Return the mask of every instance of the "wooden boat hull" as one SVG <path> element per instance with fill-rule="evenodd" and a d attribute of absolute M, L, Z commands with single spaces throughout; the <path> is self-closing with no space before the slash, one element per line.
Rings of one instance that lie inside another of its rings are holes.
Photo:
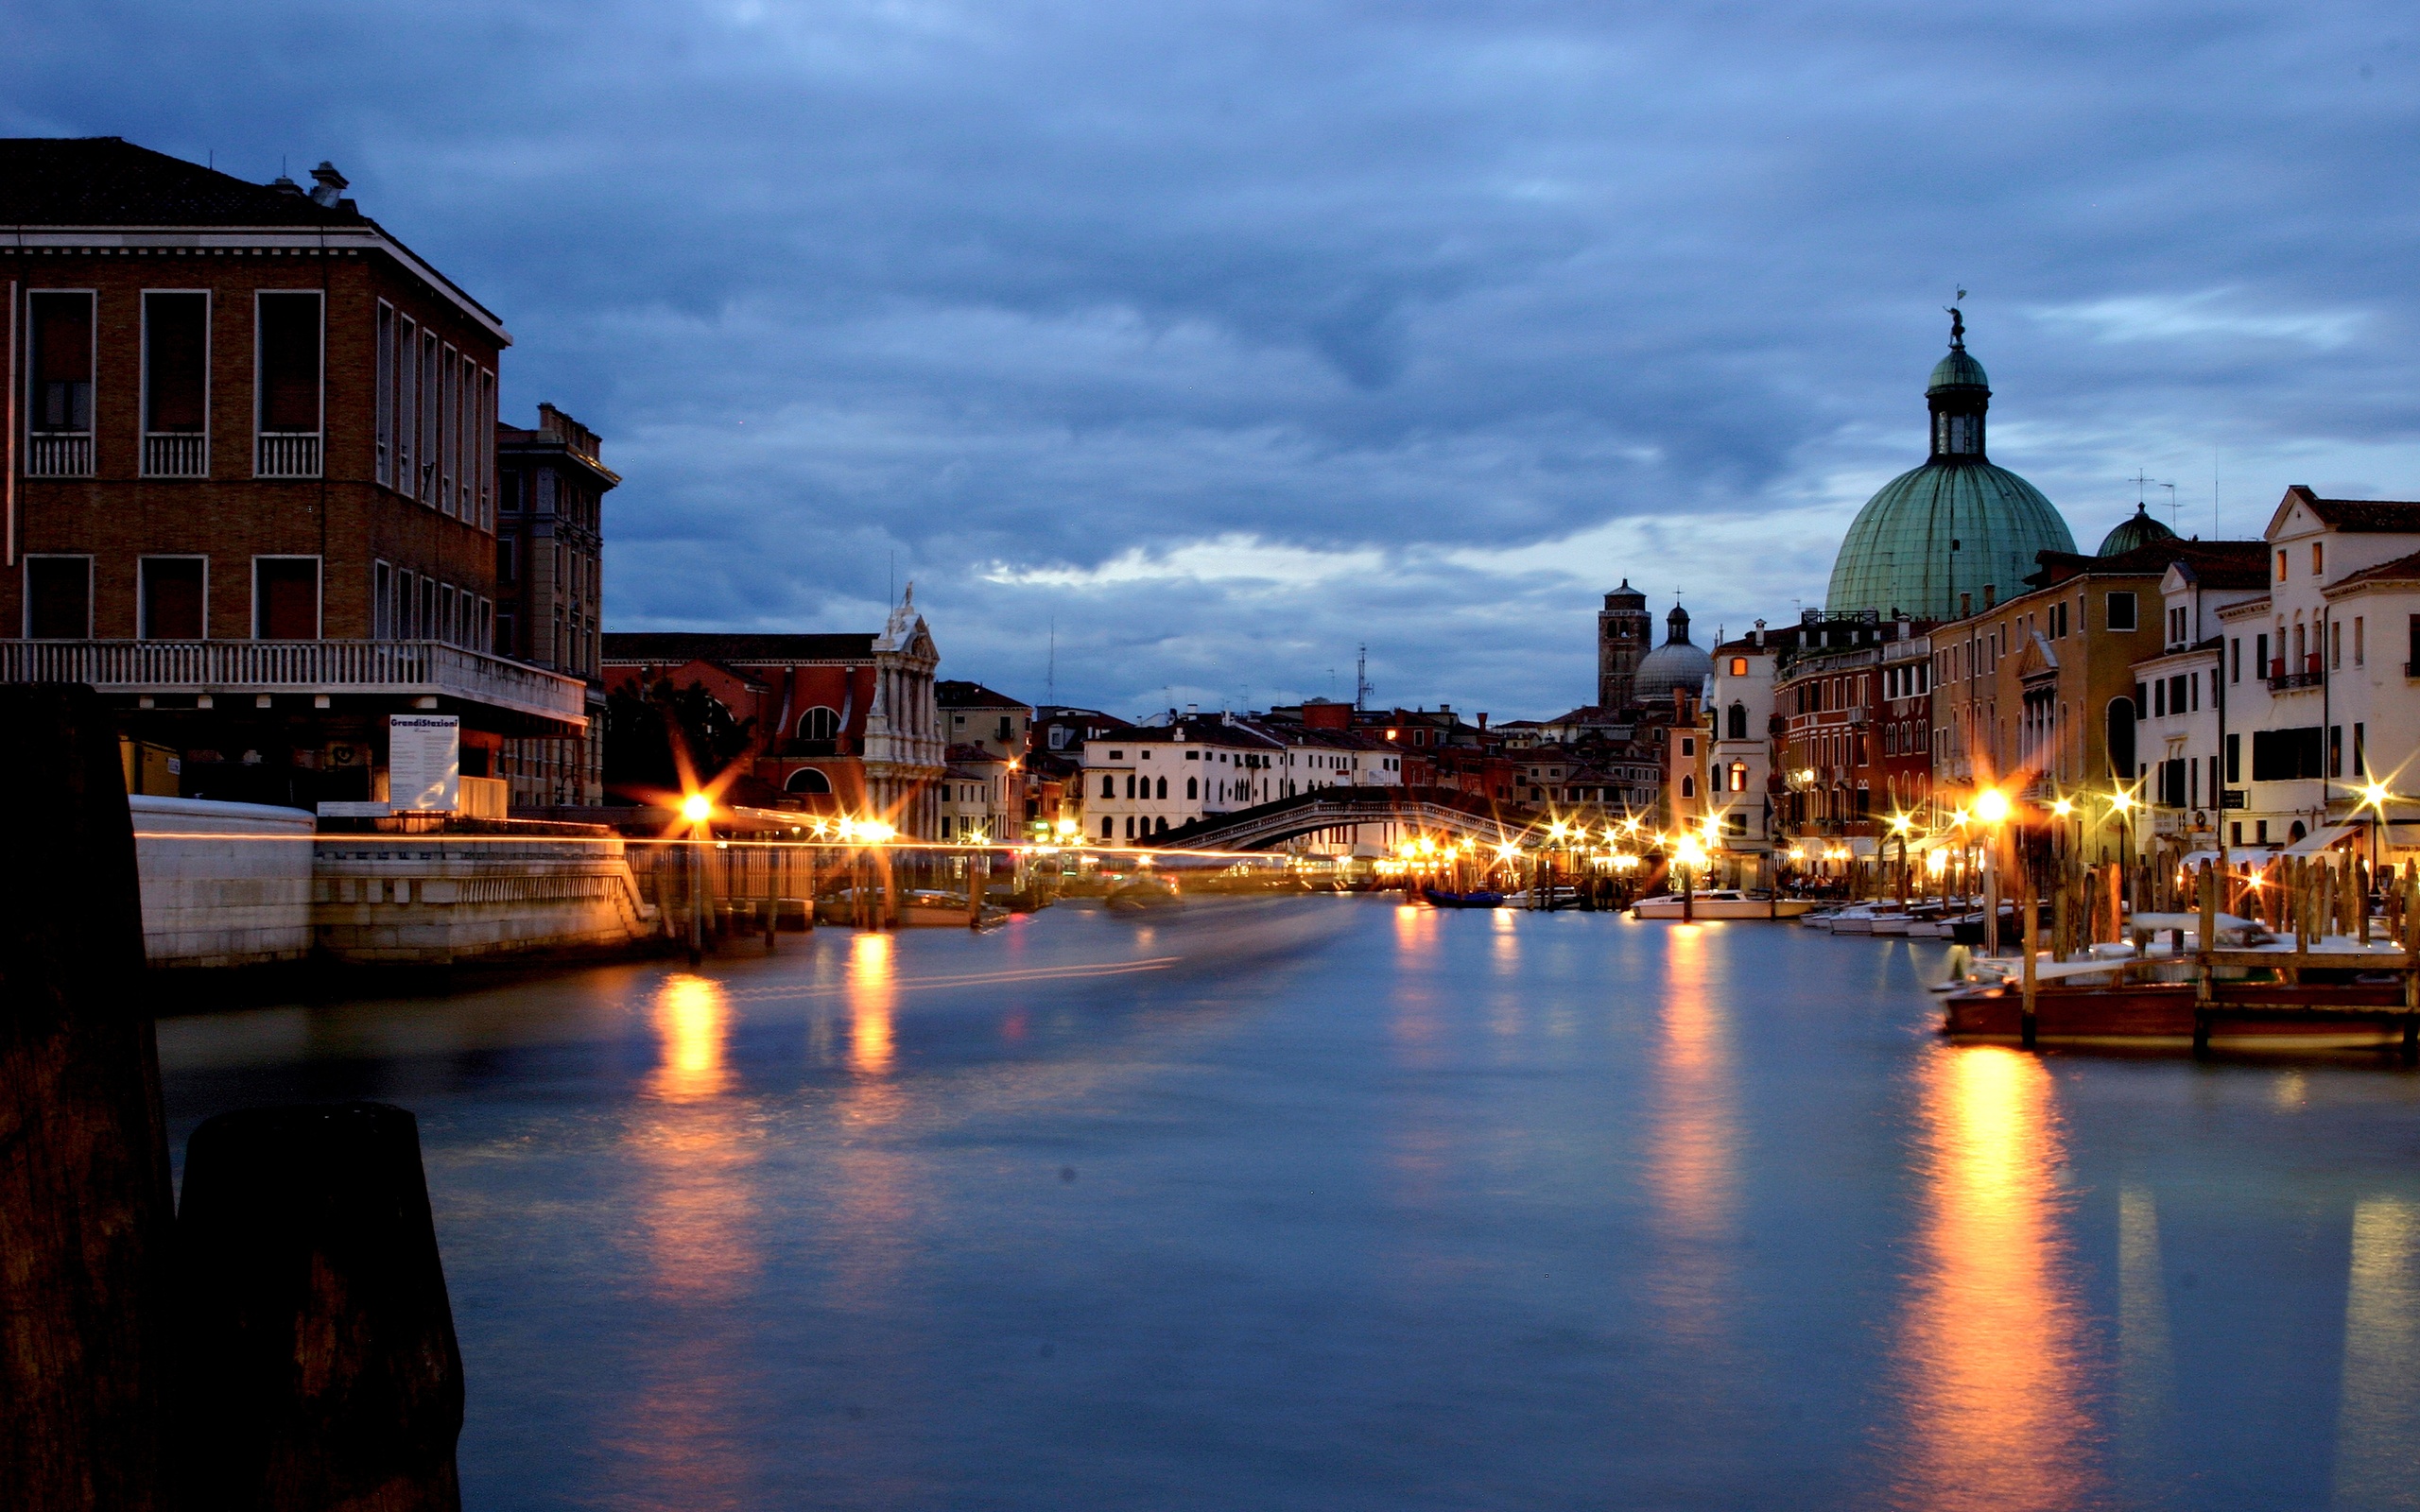
<path fill-rule="evenodd" d="M 1696 919 L 1795 919 L 1810 911 L 1815 905 L 1811 901 L 1787 898 L 1776 901 L 1751 899 L 1715 899 L 1692 898 L 1690 912 Z M 1682 899 L 1673 895 L 1660 895 L 1634 902 L 1631 911 L 1634 917 L 1643 919 L 1680 920 L 1683 917 Z"/>
<path fill-rule="evenodd" d="M 2396 1048 L 2405 1041 L 2401 988 L 2395 986 L 2299 986 L 2227 983 L 2217 999 L 2206 1043 L 2214 1049 L 2282 1051 Z M 2192 1048 L 2197 1016 L 2192 984 L 2141 984 L 2119 987 L 2041 987 L 2036 992 L 2036 1043 L 2150 1048 Z M 1956 1041 L 2021 1042 L 2022 990 L 2013 986 L 1953 993 L 1945 1002 L 1944 1031 Z"/>
<path fill-rule="evenodd" d="M 1476 908 L 1490 909 L 1503 907 L 1507 902 L 1505 896 L 1499 893 L 1483 891 L 1478 892 L 1460 893 L 1426 888 L 1424 893 L 1426 901 L 1432 906 L 1443 908 Z"/>

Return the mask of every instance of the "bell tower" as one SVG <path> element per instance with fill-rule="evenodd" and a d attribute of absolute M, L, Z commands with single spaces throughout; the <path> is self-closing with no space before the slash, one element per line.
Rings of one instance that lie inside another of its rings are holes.
<path fill-rule="evenodd" d="M 1604 607 L 1599 617 L 1599 678 L 1596 703 L 1609 710 L 1616 710 L 1633 703 L 1636 666 L 1651 647 L 1651 623 L 1643 593 L 1630 587 L 1625 576 L 1619 588 L 1604 594 Z"/>

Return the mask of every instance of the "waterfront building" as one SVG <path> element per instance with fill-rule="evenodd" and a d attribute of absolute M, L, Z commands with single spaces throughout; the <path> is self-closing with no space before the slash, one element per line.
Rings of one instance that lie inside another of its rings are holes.
<path fill-rule="evenodd" d="M 2135 663 L 2162 649 L 2163 582 L 2174 562 L 2220 578 L 2260 558 L 2261 543 L 2161 540 L 2109 557 L 2045 552 L 2025 593 L 1933 632 L 1932 742 L 1934 786 L 1956 801 L 1978 785 L 2016 783 L 2022 795 L 2046 803 L 2087 790 L 2106 795 L 2116 783 L 2136 795 L 2147 769 L 2138 748 Z M 2091 844 L 2115 850 L 2125 837 L 2106 831 Z"/>
<path fill-rule="evenodd" d="M 301 804 L 386 798 L 390 717 L 432 714 L 458 720 L 460 802 L 476 813 L 503 815 L 507 783 L 495 774 L 508 741 L 579 739 L 591 718 L 584 678 L 496 655 L 496 369 L 510 338 L 496 315 L 356 206 L 339 171 L 322 163 L 307 190 L 285 179 L 256 185 L 113 138 L 0 141 L 0 284 L 8 294 L 0 333 L 12 355 L 0 454 L 0 679 L 93 683 L 118 712 L 127 740 L 159 758 L 133 763 L 139 783 L 175 795 Z"/>
<path fill-rule="evenodd" d="M 644 700 L 656 691 L 701 687 L 748 732 L 744 748 L 734 758 L 741 777 L 726 793 L 735 801 L 799 808 L 804 812 L 879 818 L 911 839 L 937 839 L 946 744 L 933 686 L 939 655 L 926 623 L 913 606 L 912 584 L 880 633 L 613 632 L 603 636 L 602 661 L 609 696 Z"/>
<path fill-rule="evenodd" d="M 2224 664 L 2223 732 L 2214 732 L 2223 765 L 2221 809 L 2229 845 L 2310 849 L 2360 836 L 2375 813 L 2363 808 L 2362 787 L 2373 779 L 2393 789 L 2411 786 L 2407 764 L 2420 746 L 2420 699 L 2412 675 L 2420 663 L 2420 503 L 2326 499 L 2299 485 L 2287 490 L 2256 547 L 2263 587 L 2216 610 Z M 2385 816 L 2396 824 L 2377 837 L 2381 856 L 2411 844 L 2420 811 L 2407 801 L 2389 800 Z"/>
<path fill-rule="evenodd" d="M 1832 615 L 1871 612 L 1884 618 L 1941 621 L 1964 619 L 2021 592 L 2042 551 L 2075 552 L 2068 527 L 2048 499 L 2023 477 L 1988 460 L 1985 421 L 1992 390 L 1982 366 L 1964 349 L 1962 315 L 1953 307 L 1950 351 L 1932 370 L 1926 395 L 1931 421 L 1929 454 L 1924 464 L 1895 477 L 1874 494 L 1856 518 L 1838 551 L 1824 607 Z"/>
<path fill-rule="evenodd" d="M 1861 611 L 1842 615 L 1809 610 L 1778 655 L 1772 696 L 1779 830 L 1789 838 L 1837 840 L 1861 860 L 1875 856 L 1893 816 L 1923 812 L 1932 799 L 1930 625 Z"/>
<path fill-rule="evenodd" d="M 1773 774 L 1775 691 L 1779 655 L 1795 636 L 1771 637 L 1761 620 L 1748 636 L 1715 646 L 1703 725 L 1710 750 L 1706 778 L 1723 848 L 1743 854 L 1767 854 L 1773 849 L 1774 828 L 1771 786 Z"/>
<path fill-rule="evenodd" d="M 1403 782 L 1404 752 L 1350 728 L 1351 706 L 1317 703 L 1287 713 L 1312 715 L 1305 718 L 1171 712 L 1164 723 L 1124 727 L 1086 740 L 1080 755 L 1080 833 L 1098 844 L 1145 839 L 1194 822 L 1323 788 L 1394 785 Z M 1349 851 L 1358 837 L 1350 825 L 1305 838 L 1303 849 Z"/>
<path fill-rule="evenodd" d="M 2172 560 L 2160 583 L 2161 630 L 2157 651 L 2134 663 L 2138 787 L 2149 813 L 2149 833 L 2169 839 L 2187 852 L 2217 850 L 2228 805 L 2244 801 L 2239 786 L 2228 799 L 2228 784 L 2241 782 L 2223 774 L 2223 754 L 2230 748 L 2229 689 L 2224 674 L 2223 611 L 2266 599 L 2268 583 L 2262 556 L 2248 552 L 2232 560 Z M 2238 713 L 2233 746 L 2240 767 L 2241 713 Z M 2257 839 L 2267 840 L 2266 815 L 2255 821 Z M 2233 816 L 2238 832 L 2243 824 L 2239 806 Z"/>
<path fill-rule="evenodd" d="M 998 843 L 1023 836 L 1027 801 L 1022 760 L 1004 756 L 985 744 L 957 743 L 946 747 L 946 765 L 937 792 L 937 839 Z"/>
<path fill-rule="evenodd" d="M 1035 713 L 1033 708 L 1011 696 L 969 680 L 941 679 L 935 683 L 935 697 L 949 743 L 977 745 L 1002 760 L 1020 761 L 1028 754 Z"/>
<path fill-rule="evenodd" d="M 601 661 L 602 511 L 603 496 L 621 481 L 601 460 L 601 438 L 550 404 L 540 404 L 535 428 L 496 427 L 497 490 L 494 641 L 496 654 L 580 679 L 584 688 L 589 726 L 578 736 L 562 739 L 511 739 L 505 744 L 499 776 L 510 783 L 511 807 L 523 809 L 602 804 L 605 700 Z"/>

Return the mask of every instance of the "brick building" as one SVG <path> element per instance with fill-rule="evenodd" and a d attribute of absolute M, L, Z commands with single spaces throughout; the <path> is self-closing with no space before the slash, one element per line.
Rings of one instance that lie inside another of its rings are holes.
<path fill-rule="evenodd" d="M 604 497 L 621 479 L 601 462 L 601 438 L 549 404 L 541 404 L 536 428 L 497 427 L 498 488 L 494 650 L 498 654 L 582 679 L 590 730 L 568 740 L 511 740 L 503 752 L 503 771 L 514 807 L 590 805 L 603 802 L 602 730 L 605 702 L 601 658 L 601 513 Z"/>
<path fill-rule="evenodd" d="M 697 683 L 752 730 L 749 747 L 738 759 L 748 782 L 730 792 L 735 801 L 794 805 L 806 812 L 883 819 L 909 838 L 938 839 L 947 741 L 933 690 L 938 653 L 925 620 L 913 610 L 912 587 L 881 633 L 788 634 L 691 632 L 606 633 L 600 657 L 608 694 L 640 695 L 665 680 L 681 690 Z"/>
<path fill-rule="evenodd" d="M 414 710 L 458 715 L 463 773 L 481 806 L 507 738 L 578 736 L 588 719 L 579 680 L 493 655 L 496 547 L 493 436 L 498 357 L 510 339 L 496 316 L 355 206 L 339 173 L 323 163 L 309 192 L 285 180 L 260 186 L 112 138 L 0 140 L 0 273 L 11 377 L 0 421 L 0 679 L 90 681 L 123 711 L 129 736 L 167 750 L 184 794 L 296 802 L 381 796 L 389 714 Z"/>

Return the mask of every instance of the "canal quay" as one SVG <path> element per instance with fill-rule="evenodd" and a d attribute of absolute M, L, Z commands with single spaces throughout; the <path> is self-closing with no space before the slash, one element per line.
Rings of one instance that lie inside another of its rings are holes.
<path fill-rule="evenodd" d="M 1611 914 L 1440 911 L 1370 896 L 1208 901 L 1135 919 L 1072 902 L 990 932 L 816 933 L 683 962 L 607 965 L 441 996 L 263 1008 L 163 1021 L 159 1036 L 173 1143 L 218 1109 L 293 1100 L 382 1098 L 416 1112 L 470 1389 L 459 1459 L 466 1506 L 526 1508 L 2407 1507 L 2420 1409 L 2420 1078 L 2376 1058 L 2089 1057 L 1945 1043 L 1935 997 L 1946 943 L 1837 937 L 1779 923 L 1663 924 Z"/>

